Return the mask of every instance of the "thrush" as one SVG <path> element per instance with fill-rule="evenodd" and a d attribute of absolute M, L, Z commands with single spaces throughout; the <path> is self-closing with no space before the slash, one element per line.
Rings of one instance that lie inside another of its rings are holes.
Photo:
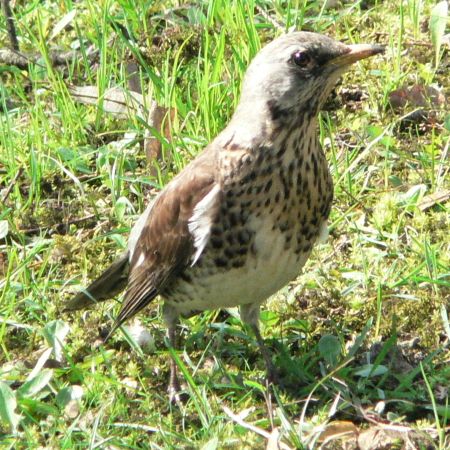
<path fill-rule="evenodd" d="M 94 282 L 68 302 L 67 309 L 75 310 L 112 297 L 127 288 L 122 306 L 109 335 L 128 319 L 143 309 L 158 295 L 163 299 L 163 317 L 167 326 L 170 345 L 176 348 L 176 326 L 180 316 L 188 317 L 204 310 L 239 306 L 241 318 L 253 331 L 265 363 L 269 380 L 276 378 L 276 371 L 259 329 L 259 306 L 270 296 L 298 276 L 319 236 L 325 234 L 333 196 L 333 185 L 327 162 L 319 141 L 317 128 L 318 112 L 342 73 L 355 62 L 383 51 L 382 47 L 371 45 L 346 45 L 323 35 L 307 32 L 296 32 L 274 39 L 258 53 L 249 66 L 243 81 L 240 101 L 228 125 L 214 140 L 163 189 L 140 217 L 131 231 L 127 251 Z M 180 389 L 176 364 L 171 360 L 169 390 L 173 393 Z"/>

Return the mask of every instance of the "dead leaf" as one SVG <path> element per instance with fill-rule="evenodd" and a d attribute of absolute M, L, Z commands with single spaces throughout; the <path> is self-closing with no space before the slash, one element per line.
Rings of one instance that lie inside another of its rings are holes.
<path fill-rule="evenodd" d="M 127 82 L 129 90 L 137 93 L 142 94 L 141 83 L 138 65 L 134 62 L 129 62 L 126 66 L 127 78 Z"/>
<path fill-rule="evenodd" d="M 323 7 L 325 10 L 330 9 L 338 9 L 341 5 L 341 4 L 340 0 L 325 0 L 324 3 Z"/>
<path fill-rule="evenodd" d="M 409 113 L 401 118 L 400 122 L 399 127 L 401 131 L 405 131 L 409 129 L 415 125 L 419 126 L 425 124 L 433 124 L 436 116 L 433 114 L 423 109 L 419 109 Z M 419 131 L 426 131 L 425 127 L 424 129 Z"/>
<path fill-rule="evenodd" d="M 446 34 L 442 37 L 442 45 L 444 45 L 450 48 L 450 33 Z"/>
<path fill-rule="evenodd" d="M 0 220 L 0 240 L 4 239 L 8 234 L 9 230 L 9 225 L 8 221 L 4 220 Z"/>
<path fill-rule="evenodd" d="M 449 392 L 449 388 L 446 386 L 439 384 L 438 384 L 433 389 L 436 400 L 438 400 L 440 402 L 446 402 L 444 401 L 448 398 Z"/>
<path fill-rule="evenodd" d="M 151 353 L 156 350 L 153 336 L 150 333 L 142 324 L 139 319 L 134 319 L 130 324 L 125 327 L 128 333 L 141 349 L 146 353 Z"/>
<path fill-rule="evenodd" d="M 358 445 L 361 450 L 367 450 L 382 449 L 386 448 L 389 449 L 396 439 L 396 438 L 389 435 L 384 431 L 380 429 L 376 428 L 371 428 L 363 432 L 359 435 L 358 440 Z"/>
<path fill-rule="evenodd" d="M 56 263 L 66 261 L 70 261 L 73 255 L 74 247 L 74 243 L 69 240 L 63 238 L 62 236 L 56 235 L 55 238 L 55 244 L 52 249 L 50 253 L 50 258 L 51 262 Z"/>
<path fill-rule="evenodd" d="M 414 443 L 418 437 L 416 433 L 413 429 L 405 427 L 398 427 L 399 429 L 375 426 L 365 431 L 361 432 L 358 438 L 358 445 L 360 450 L 376 450 L 396 448 L 401 443 Z M 408 448 L 418 448 L 416 447 L 405 447 Z"/>
<path fill-rule="evenodd" d="M 153 162 L 160 160 L 162 152 L 162 146 L 160 137 L 171 141 L 170 123 L 175 119 L 176 109 L 163 107 L 159 105 L 154 101 L 149 102 L 149 109 L 146 108 L 144 96 L 140 93 L 133 90 L 140 90 L 139 84 L 135 77 L 136 72 L 130 64 L 129 70 L 130 72 L 130 78 L 129 82 L 131 90 L 125 90 L 119 87 L 114 87 L 106 90 L 103 96 L 103 102 L 99 102 L 99 95 L 97 86 L 71 86 L 69 90 L 73 98 L 80 103 L 101 106 L 104 111 L 120 118 L 126 118 L 134 115 L 140 118 L 150 126 L 146 131 L 144 141 L 144 148 L 152 176 L 157 176 L 157 170 Z M 156 130 L 155 134 L 151 129 Z"/>
<path fill-rule="evenodd" d="M 59 20 L 54 27 L 52 32 L 48 40 L 50 41 L 54 39 L 58 34 L 72 22 L 75 17 L 77 13 L 77 9 L 72 9 Z"/>
<path fill-rule="evenodd" d="M 170 123 L 174 120 L 176 112 L 176 108 L 168 108 L 160 106 L 154 101 L 153 101 L 148 115 L 147 122 L 150 127 L 156 130 L 159 135 L 163 138 L 166 138 L 170 143 L 171 137 Z M 155 161 L 159 161 L 161 159 L 162 149 L 162 144 L 160 139 L 149 130 L 147 130 L 145 136 L 144 145 L 147 161 L 150 167 L 150 172 L 152 176 L 157 176 L 157 169 L 154 164 Z"/>
<path fill-rule="evenodd" d="M 389 93 L 389 103 L 394 110 L 401 109 L 409 105 L 413 107 L 442 107 L 446 102 L 445 95 L 439 90 L 434 87 L 416 84 L 411 87 L 402 87 Z"/>
<path fill-rule="evenodd" d="M 397 109 L 405 107 L 408 102 L 408 98 L 406 89 L 402 88 L 390 92 L 389 97 L 389 102 L 390 106 L 394 109 Z"/>
<path fill-rule="evenodd" d="M 104 93 L 102 102 L 99 101 L 99 94 L 97 86 L 70 86 L 69 91 L 74 99 L 81 103 L 99 106 L 100 102 L 104 111 L 120 118 L 127 118 L 131 116 L 137 116 L 144 120 L 146 117 L 146 111 L 144 98 L 142 94 L 124 89 L 119 87 L 114 87 L 107 89 Z"/>
<path fill-rule="evenodd" d="M 129 74 L 129 91 L 119 87 L 110 88 L 105 91 L 102 102 L 100 102 L 98 90 L 97 86 L 71 86 L 69 90 L 73 98 L 80 103 L 101 106 L 104 111 L 110 113 L 119 118 L 126 118 L 134 115 L 140 118 L 148 124 L 148 128 L 145 133 L 144 142 L 144 148 L 152 177 L 157 175 L 157 168 L 154 163 L 161 159 L 162 151 L 162 145 L 161 138 L 166 138 L 170 143 L 171 137 L 170 125 L 174 119 L 176 114 L 176 108 L 168 108 L 158 105 L 155 101 L 151 101 L 149 110 L 145 106 L 145 97 L 140 93 L 141 89 L 136 65 L 130 64 L 126 67 Z"/>
<path fill-rule="evenodd" d="M 446 201 L 450 198 L 450 189 L 446 190 L 444 190 L 438 191 L 428 195 L 424 196 L 418 206 L 418 208 L 422 211 L 424 211 L 432 207 L 436 204 L 440 203 L 444 203 Z"/>
<path fill-rule="evenodd" d="M 127 395 L 133 395 L 137 392 L 138 392 L 139 385 L 138 381 L 130 377 L 126 377 L 121 380 L 121 382 L 125 390 Z"/>
<path fill-rule="evenodd" d="M 319 442 L 324 444 L 331 441 L 341 439 L 356 439 L 359 434 L 359 430 L 356 425 L 349 421 L 341 421 L 337 420 L 329 423 L 319 437 Z"/>
<path fill-rule="evenodd" d="M 268 438 L 267 443 L 266 450 L 290 450 L 290 447 L 289 447 L 281 441 L 280 435 L 279 428 L 274 428 L 270 434 Z"/>
<path fill-rule="evenodd" d="M 77 417 L 79 415 L 80 409 L 80 404 L 78 400 L 70 400 L 64 408 L 64 413 L 65 417 L 69 419 L 73 419 Z"/>
<path fill-rule="evenodd" d="M 0 275 L 2 278 L 6 274 L 8 266 L 7 258 L 7 254 L 6 252 L 2 252 L 1 254 L 0 252 Z"/>

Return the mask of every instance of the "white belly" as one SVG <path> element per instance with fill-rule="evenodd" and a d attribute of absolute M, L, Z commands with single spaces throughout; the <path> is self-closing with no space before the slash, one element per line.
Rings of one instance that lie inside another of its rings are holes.
<path fill-rule="evenodd" d="M 195 310 L 199 310 L 232 307 L 249 303 L 261 303 L 298 276 L 310 253 L 295 254 L 294 249 L 285 248 L 286 237 L 278 231 L 272 231 L 273 223 L 270 217 L 258 218 L 252 218 L 250 224 L 255 232 L 254 250 L 256 254 L 249 254 L 244 266 L 210 274 L 204 276 L 201 283 L 192 284 L 187 282 L 181 282 L 177 288 L 177 295 L 166 301 L 183 314 Z"/>

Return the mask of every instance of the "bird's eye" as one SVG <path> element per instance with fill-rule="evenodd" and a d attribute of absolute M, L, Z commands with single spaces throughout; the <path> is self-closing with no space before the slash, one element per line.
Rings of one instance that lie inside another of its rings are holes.
<path fill-rule="evenodd" d="M 308 66 L 311 61 L 311 57 L 307 52 L 303 51 L 296 51 L 292 56 L 292 60 L 296 65 L 300 67 L 304 67 Z"/>

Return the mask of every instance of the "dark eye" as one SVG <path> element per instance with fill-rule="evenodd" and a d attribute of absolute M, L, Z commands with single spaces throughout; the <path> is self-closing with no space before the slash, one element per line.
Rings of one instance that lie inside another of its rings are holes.
<path fill-rule="evenodd" d="M 311 61 L 311 57 L 310 56 L 307 52 L 303 51 L 296 51 L 292 56 L 292 60 L 296 65 L 300 67 L 304 67 L 308 66 Z"/>

